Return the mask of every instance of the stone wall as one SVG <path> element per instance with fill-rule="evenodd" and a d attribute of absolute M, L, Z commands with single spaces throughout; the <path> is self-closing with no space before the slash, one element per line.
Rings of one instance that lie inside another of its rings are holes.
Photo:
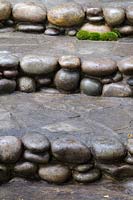
<path fill-rule="evenodd" d="M 71 3 L 67 3 L 56 6 L 51 9 L 47 11 L 47 9 L 43 3 L 33 3 L 29 2 L 25 3 L 17 3 L 16 5 L 12 5 L 8 2 L 4 0 L 0 1 L 0 22 L 1 20 L 0 27 L 1 25 L 0 31 L 5 31 L 7 27 L 11 29 L 12 27 L 12 31 L 18 31 L 29 32 L 44 33 L 47 35 L 59 35 L 66 34 L 70 36 L 75 36 L 78 30 L 81 29 L 86 30 L 90 32 L 109 32 L 115 28 L 123 35 L 133 35 L 133 5 L 125 8 L 121 7 L 89 7 L 82 8 L 80 4 Z"/>
<path fill-rule="evenodd" d="M 59 57 L 40 55 L 27 55 L 21 58 L 21 59 L 14 55 L 8 53 L 2 52 L 0 54 L 0 94 L 13 93 L 15 90 L 28 93 L 46 89 L 47 88 L 53 88 L 58 90 L 59 92 L 68 94 L 71 93 L 78 93 L 80 92 L 90 96 L 98 96 L 103 95 L 103 96 L 126 97 L 133 97 L 133 56 L 125 57 L 118 61 L 116 61 L 110 58 L 88 58 L 81 59 L 77 56 L 69 55 Z"/>
<path fill-rule="evenodd" d="M 32 132 L 34 133 L 28 133 L 22 137 L 22 139 L 17 138 L 14 136 L 0 136 L 0 184 L 8 181 L 14 177 L 22 177 L 26 178 L 39 180 L 41 179 L 46 181 L 52 183 L 60 184 L 65 182 L 70 181 L 82 183 L 89 183 L 94 182 L 102 178 L 113 178 L 117 180 L 124 180 L 122 179 L 133 177 L 133 139 L 129 138 L 127 145 L 125 145 L 116 137 L 111 138 L 106 140 L 104 145 L 101 137 L 97 142 L 92 142 L 90 146 L 88 141 L 86 141 L 86 144 L 73 137 L 74 138 L 67 137 L 56 139 L 51 142 L 45 135 L 38 133 Z"/>

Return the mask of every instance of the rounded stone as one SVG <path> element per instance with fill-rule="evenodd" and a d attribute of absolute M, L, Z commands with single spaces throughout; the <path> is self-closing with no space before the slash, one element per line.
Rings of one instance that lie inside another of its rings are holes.
<path fill-rule="evenodd" d="M 94 169 L 90 170 L 91 171 L 84 173 L 82 173 L 75 171 L 73 174 L 74 181 L 75 180 L 78 182 L 83 183 L 87 183 L 94 182 L 100 179 L 101 175 L 101 173 L 99 169 Z"/>
<path fill-rule="evenodd" d="M 123 59 L 120 61 L 118 61 L 118 64 L 117 62 L 119 70 L 126 75 L 133 75 L 133 56 L 128 56 L 130 57 L 127 57 Z"/>
<path fill-rule="evenodd" d="M 70 179 L 71 174 L 70 170 L 65 166 L 57 164 L 58 165 L 45 165 L 41 167 L 40 167 L 39 171 L 39 175 L 41 178 L 42 179 L 48 182 L 53 183 L 60 184 L 65 182 L 68 181 L 69 177 Z"/>
<path fill-rule="evenodd" d="M 36 90 L 36 85 L 35 80 L 29 77 L 22 77 L 18 79 L 18 87 L 19 91 L 27 93 L 35 92 Z"/>
<path fill-rule="evenodd" d="M 112 79 L 114 83 L 119 82 L 123 80 L 123 76 L 122 76 L 121 72 L 118 71 L 118 72 L 113 75 L 112 78 Z"/>
<path fill-rule="evenodd" d="M 0 183 L 2 183 L 9 180 L 10 178 L 10 174 L 8 169 L 6 165 L 2 164 L 0 164 Z"/>
<path fill-rule="evenodd" d="M 129 6 L 128 6 L 126 10 L 126 15 L 128 20 L 132 25 L 133 23 L 133 6 L 131 5 Z"/>
<path fill-rule="evenodd" d="M 121 24 L 122 24 L 125 19 L 125 10 L 123 8 L 113 7 L 107 7 L 103 9 L 103 12 L 105 20 L 106 21 L 108 25 L 113 26 L 117 26 Z"/>
<path fill-rule="evenodd" d="M 113 72 L 117 71 L 117 66 L 116 62 L 111 59 L 107 58 L 91 58 L 87 60 L 83 60 L 81 67 L 82 71 L 87 74 L 92 76 L 96 76 L 98 77 L 112 74 Z"/>
<path fill-rule="evenodd" d="M 55 7 L 48 11 L 48 16 L 47 14 L 48 20 L 49 22 L 55 25 L 65 27 L 70 27 L 74 26 L 79 25 L 83 22 L 85 17 L 85 13 L 83 9 L 79 4 L 73 3 L 65 3 Z"/>
<path fill-rule="evenodd" d="M 44 33 L 46 35 L 52 36 L 56 36 L 60 34 L 60 30 L 56 28 L 52 28 L 52 26 L 50 29 L 50 27 L 46 29 Z"/>
<path fill-rule="evenodd" d="M 131 138 L 132 139 L 128 139 L 128 142 L 127 147 L 130 154 L 133 155 L 133 139 Z"/>
<path fill-rule="evenodd" d="M 32 132 L 34 133 L 28 133 L 23 136 L 22 141 L 25 147 L 26 148 L 32 152 L 35 153 L 43 152 L 47 151 L 50 147 L 50 145 L 49 141 L 46 136 L 42 134 L 36 133 Z"/>
<path fill-rule="evenodd" d="M 125 25 L 117 28 L 115 29 L 117 30 L 123 35 L 132 35 L 133 33 L 133 26 L 129 25 Z"/>
<path fill-rule="evenodd" d="M 83 25 L 80 30 L 84 30 L 90 32 L 97 32 L 101 33 L 110 32 L 111 30 L 111 29 L 108 25 L 104 24 L 106 25 L 100 25 L 88 23 L 87 23 Z"/>
<path fill-rule="evenodd" d="M 63 69 L 62 69 L 58 71 L 55 76 L 55 80 L 54 81 L 57 88 L 58 89 L 61 91 L 71 92 L 76 90 L 78 88 L 80 79 L 80 75 L 78 71 L 74 71 Z"/>
<path fill-rule="evenodd" d="M 127 79 L 127 83 L 129 86 L 133 86 L 133 77 L 129 77 L 131 78 Z"/>
<path fill-rule="evenodd" d="M 126 149 L 124 145 L 116 138 L 112 137 L 109 138 L 104 136 L 105 137 L 99 137 L 101 136 L 97 137 L 95 142 L 92 145 L 92 151 L 93 155 L 95 158 L 97 160 L 102 163 L 112 163 L 117 162 L 123 160 L 123 159 L 126 155 Z"/>
<path fill-rule="evenodd" d="M 20 63 L 20 64 L 22 71 L 28 74 L 37 75 L 46 74 L 56 71 L 56 70 L 58 66 L 58 61 L 55 57 L 49 56 L 30 55 L 26 55 L 28 56 L 23 57 Z"/>
<path fill-rule="evenodd" d="M 20 176 L 25 177 L 30 177 L 36 174 L 37 170 L 37 168 L 36 164 L 29 162 L 23 162 L 21 163 L 17 163 L 14 167 L 14 171 L 15 175 L 19 176 L 22 177 Z"/>
<path fill-rule="evenodd" d="M 36 163 L 43 164 L 47 164 L 49 162 L 50 156 L 48 152 L 37 154 L 33 153 L 28 150 L 25 150 L 24 155 L 23 155 L 26 160 Z"/>
<path fill-rule="evenodd" d="M 132 156 L 129 154 L 128 154 L 124 161 L 128 164 L 133 165 L 133 154 Z"/>
<path fill-rule="evenodd" d="M 69 36 L 75 36 L 77 32 L 77 30 L 73 29 L 66 31 L 66 34 Z"/>
<path fill-rule="evenodd" d="M 49 86 L 52 82 L 51 78 L 49 78 L 43 77 L 45 78 L 41 77 L 43 78 L 39 77 L 41 78 L 37 78 L 36 82 L 37 82 L 38 87 L 42 87 Z"/>
<path fill-rule="evenodd" d="M 23 3 L 18 3 L 15 5 L 14 5 L 12 13 L 13 14 L 13 18 L 17 21 L 27 22 L 31 22 L 35 23 L 44 22 L 46 18 L 46 9 L 44 5 L 44 4 L 37 3 L 33 2 L 21 2 Z"/>
<path fill-rule="evenodd" d="M 5 71 L 3 71 L 3 73 L 4 77 L 9 78 L 14 78 L 18 75 L 18 71 L 16 70 L 11 70 L 13 71 L 7 70 Z"/>
<path fill-rule="evenodd" d="M 12 8 L 11 3 L 5 0 L 1 0 L 0 3 L 0 21 L 9 19 L 9 18 L 11 14 Z"/>
<path fill-rule="evenodd" d="M 87 20 L 88 20 L 92 23 L 96 23 L 101 22 L 105 19 L 104 18 L 103 16 L 87 16 Z"/>
<path fill-rule="evenodd" d="M 53 142 L 51 147 L 53 156 L 58 160 L 62 162 L 71 163 L 75 164 L 86 163 L 90 160 L 91 156 L 91 153 L 88 147 L 82 143 L 75 139 L 71 138 L 64 138 L 62 139 L 58 139 Z"/>
<path fill-rule="evenodd" d="M 67 55 L 68 56 L 63 56 L 59 58 L 59 63 L 62 68 L 71 69 L 72 70 L 77 69 L 81 68 L 80 67 L 81 62 L 79 57 L 75 56 Z"/>
<path fill-rule="evenodd" d="M 16 88 L 16 81 L 7 79 L 0 79 L 0 94 L 8 94 L 14 92 Z"/>
<path fill-rule="evenodd" d="M 82 164 L 75 167 L 74 170 L 80 172 L 86 172 L 90 170 L 94 167 L 94 164 L 92 163 L 88 163 L 90 164 Z"/>
<path fill-rule="evenodd" d="M 102 94 L 103 96 L 112 97 L 129 97 L 133 96 L 133 92 L 132 90 L 128 85 L 119 83 L 110 83 L 112 84 L 108 84 L 103 86 L 103 90 Z"/>
<path fill-rule="evenodd" d="M 102 86 L 101 82 L 95 79 L 88 78 L 84 78 L 84 80 L 83 78 L 80 84 L 80 88 L 81 92 L 87 95 L 93 96 L 97 96 L 101 95 L 102 91 Z"/>
<path fill-rule="evenodd" d="M 22 149 L 22 144 L 20 140 L 14 136 L 1 136 L 0 139 L 0 161 L 4 163 L 14 163 L 18 161 L 21 155 Z"/>
<path fill-rule="evenodd" d="M 88 7 L 86 10 L 86 15 L 89 16 L 98 16 L 102 14 L 102 12 L 103 12 L 101 7 Z"/>
<path fill-rule="evenodd" d="M 24 32 L 29 33 L 43 33 L 44 31 L 44 26 L 40 24 L 28 24 L 24 23 L 26 24 L 22 23 L 18 23 L 20 24 L 17 24 L 16 28 L 15 26 L 16 31 Z"/>
<path fill-rule="evenodd" d="M 2 71 L 5 70 L 12 70 L 17 69 L 18 65 L 19 65 L 19 61 L 18 57 L 15 56 L 7 53 L 0 53 L 0 68 Z"/>

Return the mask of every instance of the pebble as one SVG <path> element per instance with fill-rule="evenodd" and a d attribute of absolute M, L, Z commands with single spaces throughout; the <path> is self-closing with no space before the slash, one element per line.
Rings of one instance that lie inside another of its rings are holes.
<path fill-rule="evenodd" d="M 69 36 L 75 36 L 77 34 L 77 30 L 73 29 L 69 30 L 65 33 Z"/>
<path fill-rule="evenodd" d="M 20 140 L 14 136 L 0 136 L 0 162 L 7 163 L 14 163 L 18 161 L 21 155 L 22 151 L 22 144 Z"/>
<path fill-rule="evenodd" d="M 133 85 L 133 77 L 129 77 L 131 78 L 127 79 L 127 84 L 132 87 Z"/>
<path fill-rule="evenodd" d="M 133 6 L 131 5 L 127 7 L 126 11 L 126 15 L 129 22 L 133 25 Z"/>
<path fill-rule="evenodd" d="M 82 173 L 75 171 L 73 174 L 74 181 L 75 180 L 78 182 L 83 183 L 87 183 L 94 182 L 100 179 L 101 177 L 101 173 L 99 169 L 94 169 L 90 170 L 91 171 L 84 173 Z"/>
<path fill-rule="evenodd" d="M 112 79 L 114 83 L 122 81 L 123 77 L 121 73 L 121 72 L 118 71 L 118 72 L 113 75 Z"/>
<path fill-rule="evenodd" d="M 44 31 L 44 26 L 40 24 L 29 24 L 19 23 L 18 25 L 17 23 L 16 30 L 17 31 L 29 33 L 43 33 Z"/>
<path fill-rule="evenodd" d="M 19 91 L 27 93 L 35 92 L 36 90 L 36 84 L 34 79 L 29 77 L 22 77 L 18 79 L 18 87 Z"/>
<path fill-rule="evenodd" d="M 60 69 L 56 74 L 55 76 L 55 80 L 54 81 L 56 86 L 58 90 L 64 92 L 62 91 L 67 92 L 72 92 L 76 90 L 77 89 L 78 89 L 80 78 L 80 73 L 77 71 L 73 71 L 64 69 Z"/>
<path fill-rule="evenodd" d="M 47 12 L 46 11 L 46 6 L 45 8 L 44 4 L 32 2 L 23 2 L 21 3 L 17 3 L 17 4 L 13 6 L 13 10 L 12 11 L 13 17 L 16 21 L 27 22 L 37 23 L 44 22 L 46 19 Z"/>
<path fill-rule="evenodd" d="M 108 25 L 104 24 L 106 25 L 100 25 L 88 23 L 85 23 L 81 28 L 80 30 L 84 30 L 90 32 L 100 32 L 98 33 L 110 32 L 111 30 L 111 29 Z"/>
<path fill-rule="evenodd" d="M 59 63 L 62 68 L 64 68 L 72 70 L 79 69 L 81 64 L 80 58 L 76 56 L 66 55 L 67 56 L 63 56 L 59 58 Z"/>
<path fill-rule="evenodd" d="M 60 35 L 60 30 L 56 28 L 52 28 L 52 26 L 50 29 L 50 27 L 46 29 L 44 33 L 45 35 L 54 36 Z"/>
<path fill-rule="evenodd" d="M 105 19 L 104 18 L 103 16 L 87 16 L 87 20 L 88 20 L 92 23 L 96 23 L 101 22 Z"/>
<path fill-rule="evenodd" d="M 133 155 L 131 156 L 128 152 L 128 154 L 124 161 L 128 164 L 133 165 Z"/>
<path fill-rule="evenodd" d="M 18 71 L 16 70 L 11 70 L 13 71 L 5 70 L 7 71 L 3 71 L 3 74 L 5 78 L 14 78 L 18 75 Z"/>
<path fill-rule="evenodd" d="M 25 147 L 26 148 L 30 151 L 34 153 L 38 153 L 47 151 L 48 149 L 49 151 L 50 145 L 49 141 L 45 135 L 38 133 L 32 132 L 34 133 L 28 133 L 23 136 L 22 141 Z"/>
<path fill-rule="evenodd" d="M 111 59 L 107 58 L 91 58 L 87 60 L 83 60 L 82 63 L 81 67 L 83 72 L 89 75 L 94 76 L 100 77 L 101 76 L 109 75 L 116 71 L 117 71 L 117 66 L 116 62 Z"/>
<path fill-rule="evenodd" d="M 36 81 L 38 86 L 39 87 L 49 86 L 52 82 L 51 78 L 43 77 L 45 78 L 41 77 L 39 79 L 38 77 Z"/>
<path fill-rule="evenodd" d="M 110 138 L 103 136 L 105 137 L 103 137 L 100 136 L 96 138 L 95 142 L 93 142 L 92 147 L 92 151 L 93 155 L 95 158 L 97 160 L 102 163 L 112 163 L 120 161 L 126 156 L 126 151 L 125 147 L 121 141 L 120 142 L 117 138 L 113 137 L 110 137 Z"/>
<path fill-rule="evenodd" d="M 24 56 L 21 60 L 20 64 L 21 68 L 22 71 L 28 74 L 37 75 L 47 74 L 52 72 L 56 71 L 56 70 L 58 66 L 58 62 L 57 58 L 50 56 L 28 55 L 26 56 Z"/>
<path fill-rule="evenodd" d="M 129 97 L 133 96 L 133 92 L 131 88 L 127 85 L 120 83 L 110 83 L 112 84 L 105 85 L 103 86 L 103 90 L 102 94 L 103 96 L 112 97 Z"/>
<path fill-rule="evenodd" d="M 102 86 L 101 82 L 95 79 L 88 78 L 84 78 L 84 80 L 83 78 L 80 84 L 80 88 L 81 92 L 87 95 L 92 96 L 97 96 L 101 95 L 102 91 Z"/>
<path fill-rule="evenodd" d="M 101 7 L 88 7 L 86 10 L 86 15 L 89 16 L 98 16 L 102 14 L 102 12 L 103 12 Z"/>
<path fill-rule="evenodd" d="M 99 164 L 98 166 L 104 173 L 109 175 L 113 177 L 118 179 L 122 179 L 130 177 L 133 177 L 133 165 L 124 164 L 114 165 L 107 165 Z"/>
<path fill-rule="evenodd" d="M 59 26 L 66 27 L 70 27 L 82 24 L 82 21 L 83 23 L 85 17 L 85 13 L 83 9 L 79 4 L 73 3 L 65 3 L 60 5 L 59 5 L 55 7 L 48 11 L 47 18 L 48 16 L 48 21 L 53 24 Z"/>
<path fill-rule="evenodd" d="M 30 177 L 36 174 L 37 170 L 37 168 L 36 164 L 29 162 L 24 162 L 20 163 L 17 163 L 14 167 L 14 171 L 15 175 L 22 177 Z"/>
<path fill-rule="evenodd" d="M 6 20 L 9 19 L 10 16 L 12 11 L 12 7 L 10 2 L 5 0 L 1 0 L 0 3 L 0 21 Z"/>
<path fill-rule="evenodd" d="M 0 53 L 0 68 L 2 71 L 5 70 L 12 70 L 17 69 L 19 64 L 19 60 L 18 57 L 15 56 L 7 53 Z"/>
<path fill-rule="evenodd" d="M 33 153 L 28 150 L 25 150 L 24 155 L 23 155 L 26 160 L 36 163 L 43 164 L 47 164 L 49 162 L 50 156 L 48 152 L 43 153 L 39 154 L 37 154 Z"/>
<path fill-rule="evenodd" d="M 69 180 L 68 179 L 71 177 L 71 173 L 69 169 L 65 166 L 57 164 L 58 165 L 45 165 L 40 167 L 39 171 L 39 175 L 41 178 L 42 179 L 48 182 L 53 183 L 60 184 L 65 182 Z"/>
<path fill-rule="evenodd" d="M 118 61 L 117 65 L 118 63 L 118 67 L 120 71 L 126 75 L 133 75 L 133 56 L 128 56 L 130 57 L 126 57 L 119 61 Z"/>
<path fill-rule="evenodd" d="M 103 12 L 105 20 L 109 26 L 117 26 L 123 23 L 125 19 L 125 12 L 123 8 L 116 7 L 118 8 L 112 7 L 107 7 L 103 9 Z"/>
<path fill-rule="evenodd" d="M 10 174 L 8 169 L 6 165 L 2 164 L 0 164 L 0 183 L 2 183 L 9 180 L 10 178 Z"/>
<path fill-rule="evenodd" d="M 58 160 L 62 162 L 71 163 L 75 164 L 86 163 L 90 160 L 91 156 L 91 153 L 88 147 L 82 143 L 75 139 L 71 138 L 61 138 L 63 139 L 58 139 L 53 142 L 51 147 L 53 156 Z"/>
<path fill-rule="evenodd" d="M 125 25 L 117 28 L 114 28 L 120 32 L 120 34 L 125 35 L 132 35 L 133 33 L 133 26 L 129 25 Z"/>
<path fill-rule="evenodd" d="M 94 164 L 92 163 L 88 163 L 90 164 L 82 164 L 75 167 L 74 170 L 80 172 L 87 172 L 93 168 L 94 166 Z"/>
<path fill-rule="evenodd" d="M 130 154 L 133 155 L 133 139 L 131 138 L 127 140 L 129 141 L 128 142 L 127 147 Z"/>
<path fill-rule="evenodd" d="M 8 94 L 14 92 L 16 88 L 16 81 L 7 79 L 0 79 L 0 94 Z"/>

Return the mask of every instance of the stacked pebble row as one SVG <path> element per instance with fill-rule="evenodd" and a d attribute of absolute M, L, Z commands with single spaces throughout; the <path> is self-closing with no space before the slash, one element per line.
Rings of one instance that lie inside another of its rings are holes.
<path fill-rule="evenodd" d="M 43 3 L 27 2 L 17 3 L 16 5 L 12 6 L 9 2 L 5 0 L 0 0 L 0 24 L 1 28 L 0 31 L 5 31 L 5 29 L 12 27 L 17 31 L 28 32 L 44 33 L 44 31 L 46 35 L 52 35 L 67 34 L 71 36 L 76 35 L 77 30 L 82 29 L 89 31 L 96 32 L 106 32 L 110 31 L 114 27 L 118 29 L 122 35 L 133 35 L 133 5 L 126 8 L 118 7 L 108 7 L 104 8 L 96 7 L 87 7 L 83 9 L 81 5 L 74 3 L 67 3 L 54 7 L 48 11 Z"/>
<path fill-rule="evenodd" d="M 56 139 L 50 142 L 48 138 L 43 134 L 32 132 L 23 136 L 22 139 L 17 138 L 14 136 L 0 136 L 0 184 L 8 181 L 14 177 L 24 177 L 24 178 L 40 180 L 41 179 L 50 183 L 61 184 L 70 180 L 70 181 L 82 183 L 90 183 L 98 180 L 104 177 L 109 178 L 113 177 L 117 180 L 133 177 L 133 140 L 131 137 L 129 140 L 127 146 L 126 146 L 117 139 L 116 138 L 110 139 L 108 143 L 103 145 L 103 141 L 96 143 L 92 144 L 92 146 L 88 146 L 84 143 L 75 138 L 63 137 L 65 138 Z"/>
<path fill-rule="evenodd" d="M 129 97 L 133 97 L 133 56 L 126 57 L 121 60 L 117 62 L 112 59 L 108 58 L 91 58 L 87 58 L 81 59 L 77 56 L 69 55 L 58 57 L 54 56 L 34 55 L 27 55 L 19 59 L 15 56 L 8 53 L 0 53 L 0 71 L 1 75 L 0 84 L 0 94 L 9 93 L 13 92 L 16 90 L 23 92 L 29 93 L 41 90 L 45 92 L 50 88 L 56 91 L 67 94 L 72 93 L 76 93 L 80 92 L 85 94 L 89 96 L 100 96 Z"/>

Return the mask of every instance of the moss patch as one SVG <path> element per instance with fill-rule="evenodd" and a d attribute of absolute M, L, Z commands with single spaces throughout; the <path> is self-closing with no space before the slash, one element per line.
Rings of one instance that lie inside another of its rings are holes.
<path fill-rule="evenodd" d="M 88 40 L 103 41 L 116 41 L 120 36 L 118 32 L 113 32 L 115 31 L 103 33 L 94 32 L 90 32 L 83 30 L 81 30 L 77 32 L 76 37 L 80 40 Z"/>

